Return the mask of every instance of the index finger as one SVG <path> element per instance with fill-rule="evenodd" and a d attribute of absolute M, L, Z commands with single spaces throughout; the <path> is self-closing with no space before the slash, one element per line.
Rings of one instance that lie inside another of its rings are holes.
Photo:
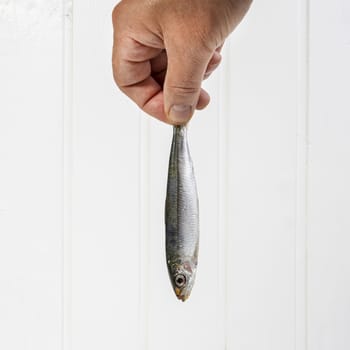
<path fill-rule="evenodd" d="M 114 42 L 112 63 L 113 61 L 113 72 L 114 78 L 119 88 L 139 106 L 145 112 L 161 120 L 166 122 L 166 118 L 164 110 L 163 93 L 162 88 L 152 76 L 151 64 L 150 60 L 154 58 L 161 53 L 162 48 L 156 48 L 145 45 L 128 36 L 124 37 L 116 36 Z"/>

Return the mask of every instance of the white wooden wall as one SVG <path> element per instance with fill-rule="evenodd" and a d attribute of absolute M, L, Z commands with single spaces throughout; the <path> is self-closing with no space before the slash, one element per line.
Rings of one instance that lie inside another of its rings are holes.
<path fill-rule="evenodd" d="M 248 15 L 225 46 L 223 65 L 205 85 L 212 95 L 211 105 L 191 121 L 189 135 L 200 195 L 201 223 L 200 259 L 197 281 L 190 299 L 185 304 L 176 300 L 170 286 L 165 265 L 163 216 L 168 156 L 172 132 L 171 128 L 144 115 L 117 90 L 112 79 L 110 59 L 112 40 L 111 12 L 116 0 L 0 0 L 0 349 L 13 350 L 161 350 L 190 349 L 205 350 L 349 350 L 350 342 L 350 10 L 349 0 L 275 0 L 255 1 Z"/>

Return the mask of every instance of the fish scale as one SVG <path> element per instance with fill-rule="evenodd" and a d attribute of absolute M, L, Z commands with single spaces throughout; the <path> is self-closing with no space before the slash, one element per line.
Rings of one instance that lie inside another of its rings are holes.
<path fill-rule="evenodd" d="M 186 300 L 191 292 L 194 283 L 197 265 L 198 255 L 199 233 L 199 211 L 197 190 L 192 161 L 189 150 L 187 138 L 187 130 L 186 126 L 174 126 L 172 144 L 170 154 L 168 176 L 165 218 L 166 230 L 166 254 L 169 276 L 176 294 L 180 300 Z M 178 281 L 184 282 L 180 289 Z"/>

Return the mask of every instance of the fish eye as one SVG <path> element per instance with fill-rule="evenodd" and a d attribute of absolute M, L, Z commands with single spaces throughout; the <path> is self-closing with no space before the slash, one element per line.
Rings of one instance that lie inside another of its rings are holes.
<path fill-rule="evenodd" d="M 184 286 L 186 282 L 186 278 L 183 274 L 179 274 L 175 276 L 175 283 L 178 288 L 180 288 Z"/>

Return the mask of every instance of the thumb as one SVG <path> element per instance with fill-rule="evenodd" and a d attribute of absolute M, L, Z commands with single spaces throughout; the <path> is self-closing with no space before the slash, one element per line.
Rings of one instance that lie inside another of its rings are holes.
<path fill-rule="evenodd" d="M 192 45 L 184 42 L 180 45 L 174 45 L 167 47 L 168 65 L 163 89 L 164 93 L 164 103 L 165 113 L 169 121 L 174 124 L 184 124 L 192 117 L 198 101 L 201 89 L 201 86 L 207 66 L 212 54 L 209 49 L 198 45 Z"/>

